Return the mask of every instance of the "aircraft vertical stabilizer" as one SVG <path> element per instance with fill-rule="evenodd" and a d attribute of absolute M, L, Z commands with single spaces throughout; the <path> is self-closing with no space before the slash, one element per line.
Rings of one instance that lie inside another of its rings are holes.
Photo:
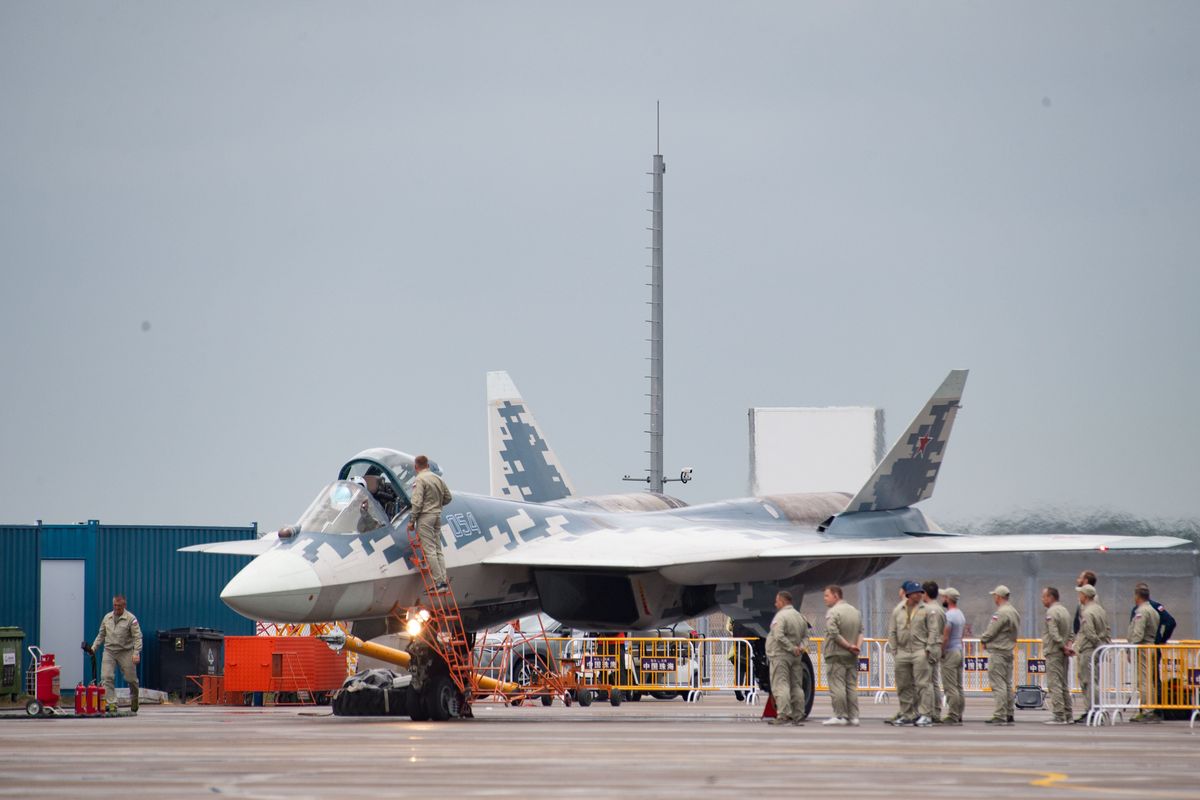
<path fill-rule="evenodd" d="M 490 490 L 491 496 L 531 502 L 549 502 L 571 496 L 574 492 L 572 484 L 507 372 L 497 371 L 487 373 L 487 396 Z"/>
<path fill-rule="evenodd" d="M 878 466 L 868 481 L 850 502 L 844 513 L 891 510 L 905 508 L 932 496 L 935 483 L 968 374 L 968 370 L 953 370 Z"/>

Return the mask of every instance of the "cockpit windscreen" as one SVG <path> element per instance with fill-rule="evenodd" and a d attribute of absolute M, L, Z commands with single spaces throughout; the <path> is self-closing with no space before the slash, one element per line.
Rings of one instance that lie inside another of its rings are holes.
<path fill-rule="evenodd" d="M 298 525 L 302 532 L 338 533 L 347 534 L 371 532 L 388 524 L 384 510 L 362 484 L 338 480 L 323 489 L 300 519 Z"/>

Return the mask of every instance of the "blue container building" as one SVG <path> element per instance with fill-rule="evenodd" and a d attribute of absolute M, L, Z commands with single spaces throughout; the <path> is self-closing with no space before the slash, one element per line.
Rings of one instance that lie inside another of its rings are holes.
<path fill-rule="evenodd" d="M 25 645 L 36 644 L 45 652 L 54 653 L 62 668 L 61 683 L 65 691 L 90 678 L 90 662 L 80 648 L 80 642 L 94 640 L 102 616 L 110 610 L 113 594 L 124 594 L 143 631 L 144 647 L 139 672 L 142 687 L 161 688 L 152 685 L 158 653 L 157 631 L 190 627 L 214 628 L 228 635 L 253 635 L 254 623 L 230 610 L 218 597 L 222 588 L 247 561 L 245 557 L 176 552 L 183 546 L 206 543 L 257 538 L 257 527 L 197 527 L 108 525 L 92 520 L 74 525 L 0 525 L 0 626 L 17 626 L 25 631 Z M 118 669 L 117 686 L 124 685 Z M 27 651 L 24 667 L 29 668 Z"/>

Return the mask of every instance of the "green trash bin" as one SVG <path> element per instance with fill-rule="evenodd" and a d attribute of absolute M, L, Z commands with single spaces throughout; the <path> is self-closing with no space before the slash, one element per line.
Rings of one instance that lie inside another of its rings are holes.
<path fill-rule="evenodd" d="M 25 636 L 22 629 L 15 627 L 0 627 L 0 696 L 9 695 L 14 702 L 24 692 L 22 666 L 23 662 L 23 643 Z"/>

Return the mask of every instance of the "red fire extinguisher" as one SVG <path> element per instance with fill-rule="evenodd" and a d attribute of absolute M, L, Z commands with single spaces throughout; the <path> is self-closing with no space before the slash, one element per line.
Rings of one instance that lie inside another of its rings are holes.
<path fill-rule="evenodd" d="M 86 695 L 84 703 L 84 715 L 95 715 L 104 713 L 105 709 L 103 705 L 104 689 L 97 684 L 98 678 L 97 661 L 95 651 L 85 640 L 81 645 L 81 649 L 90 656 L 91 668 L 91 683 L 86 688 Z"/>
<path fill-rule="evenodd" d="M 88 697 L 87 687 L 81 681 L 75 686 L 74 697 L 74 711 L 77 716 L 81 716 L 88 713 L 86 705 Z"/>
<path fill-rule="evenodd" d="M 51 707 L 57 706 L 60 699 L 60 668 L 56 665 L 54 654 L 42 653 L 37 663 L 36 684 L 36 697 L 44 706 Z"/>

